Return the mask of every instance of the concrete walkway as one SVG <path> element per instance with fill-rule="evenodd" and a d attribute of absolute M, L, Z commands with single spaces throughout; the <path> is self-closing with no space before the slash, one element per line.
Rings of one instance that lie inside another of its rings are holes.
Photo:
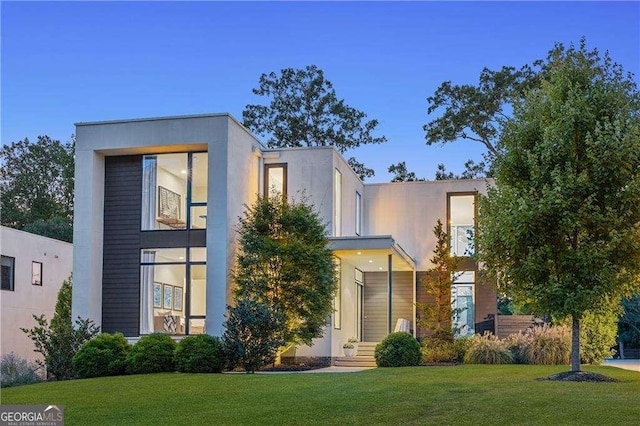
<path fill-rule="evenodd" d="M 345 367 L 332 366 L 323 368 L 311 370 L 297 371 L 268 371 L 256 372 L 256 374 L 308 374 L 331 373 L 352 373 L 372 369 L 377 367 Z"/>
<path fill-rule="evenodd" d="M 617 359 L 608 359 L 603 361 L 602 365 L 615 367 L 633 371 L 640 372 L 640 359 L 623 359 L 625 360 Z"/>

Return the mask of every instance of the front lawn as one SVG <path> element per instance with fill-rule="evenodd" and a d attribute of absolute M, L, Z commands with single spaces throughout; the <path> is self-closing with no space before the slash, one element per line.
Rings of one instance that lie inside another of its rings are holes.
<path fill-rule="evenodd" d="M 618 379 L 618 383 L 587 383 L 536 381 L 537 378 L 568 370 L 566 366 L 557 367 L 521 365 L 465 365 L 453 367 L 417 367 L 378 369 L 355 373 L 311 374 L 190 374 L 170 373 L 114 377 L 39 384 L 2 390 L 1 404 L 56 404 L 65 406 L 66 425 L 125 424 L 163 424 L 172 425 L 195 424 L 386 424 L 492 424 L 550 424 L 594 424 L 637 425 L 640 418 L 640 374 L 611 367 L 586 367 L 588 371 L 598 372 Z"/>

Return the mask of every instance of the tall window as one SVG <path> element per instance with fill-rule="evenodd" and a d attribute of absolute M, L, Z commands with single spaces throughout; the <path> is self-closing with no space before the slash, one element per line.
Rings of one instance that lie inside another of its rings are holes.
<path fill-rule="evenodd" d="M 143 159 L 142 218 L 142 230 L 206 229 L 207 207 L 207 187 L 208 175 L 207 152 L 199 153 L 185 153 L 146 155 Z"/>
<path fill-rule="evenodd" d="M 456 256 L 471 256 L 475 253 L 474 236 L 475 212 L 475 194 L 449 194 L 449 227 L 451 255 Z"/>
<path fill-rule="evenodd" d="M 32 285 L 42 286 L 42 273 L 43 265 L 41 262 L 37 262 L 33 261 L 32 264 Z"/>
<path fill-rule="evenodd" d="M 15 265 L 15 258 L 7 256 L 1 256 L 1 268 L 0 285 L 2 290 L 14 291 Z"/>
<path fill-rule="evenodd" d="M 454 273 L 451 295 L 453 316 L 452 320 L 454 332 L 456 336 L 472 336 L 475 332 L 474 288 L 475 276 L 475 271 L 466 271 Z"/>
<path fill-rule="evenodd" d="M 362 197 L 360 193 L 356 191 L 355 206 L 355 215 L 356 213 L 355 222 L 356 226 L 355 227 L 355 232 L 358 236 L 362 235 Z"/>
<path fill-rule="evenodd" d="M 264 194 L 265 198 L 278 197 L 282 197 L 283 200 L 286 200 L 287 194 L 287 165 L 283 163 L 277 164 L 269 164 L 265 165 L 264 177 Z"/>
<path fill-rule="evenodd" d="M 198 334 L 205 333 L 206 305 L 206 247 L 192 247 L 190 248 L 165 248 L 145 249 L 141 251 L 141 303 L 140 334 L 146 334 L 160 332 L 171 334 Z"/>
<path fill-rule="evenodd" d="M 337 283 L 337 286 L 334 299 L 334 329 L 341 329 L 341 299 L 342 291 L 341 260 L 334 256 L 335 271 Z"/>
<path fill-rule="evenodd" d="M 334 236 L 342 236 L 342 175 L 339 170 L 335 169 L 334 183 L 335 187 L 334 192 L 335 196 L 334 205 Z"/>

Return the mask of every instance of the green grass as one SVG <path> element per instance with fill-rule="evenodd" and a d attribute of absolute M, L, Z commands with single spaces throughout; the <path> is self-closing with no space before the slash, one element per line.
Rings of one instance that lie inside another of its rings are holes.
<path fill-rule="evenodd" d="M 466 365 L 454 367 L 417 367 L 378 369 L 355 373 L 313 374 L 190 374 L 170 373 L 102 378 L 39 384 L 1 390 L 1 404 L 64 404 L 66 425 L 127 424 L 272 424 L 276 425 L 297 424 L 434 424 L 503 425 L 550 424 L 637 425 L 640 418 L 640 374 L 611 367 L 586 367 L 588 371 L 598 372 L 619 379 L 618 383 L 583 383 L 538 381 L 534 379 L 568 370 L 564 367 L 514 365 Z"/>

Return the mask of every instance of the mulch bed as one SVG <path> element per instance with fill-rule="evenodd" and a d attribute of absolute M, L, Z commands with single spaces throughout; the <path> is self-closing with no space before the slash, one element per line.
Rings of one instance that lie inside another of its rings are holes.
<path fill-rule="evenodd" d="M 545 380 L 554 381 L 562 381 L 585 382 L 617 382 L 617 380 L 607 376 L 601 374 L 589 372 L 581 371 L 576 372 L 565 372 L 542 378 L 536 379 L 541 381 Z"/>

